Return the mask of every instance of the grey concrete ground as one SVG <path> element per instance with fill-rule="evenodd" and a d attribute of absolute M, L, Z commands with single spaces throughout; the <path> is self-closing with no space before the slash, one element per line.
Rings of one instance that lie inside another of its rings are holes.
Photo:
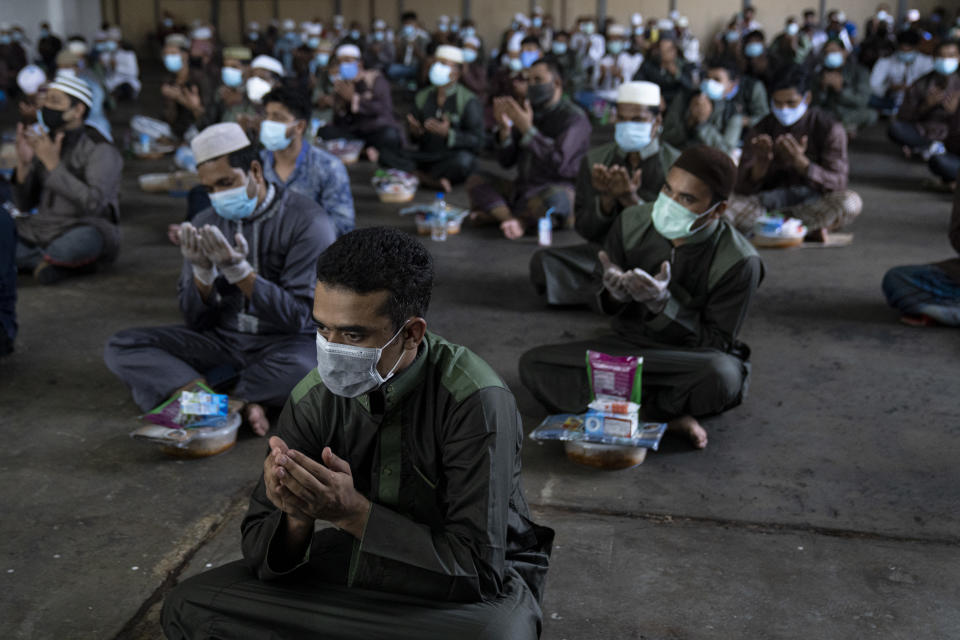
<path fill-rule="evenodd" d="M 960 452 L 956 331 L 902 327 L 882 300 L 879 283 L 887 267 L 948 257 L 949 196 L 922 189 L 925 167 L 898 159 L 879 127 L 852 143 L 852 183 L 866 204 L 851 247 L 763 252 L 768 272 L 742 336 L 753 348 L 754 379 L 745 405 L 707 423 L 711 445 L 701 453 L 671 440 L 634 470 L 602 473 L 568 463 L 559 447 L 528 442 L 524 454 L 526 492 L 539 520 L 558 531 L 544 608 L 544 638 L 947 638 L 960 636 L 960 493 L 956 461 Z M 259 473 L 265 443 L 248 435 L 221 457 L 194 461 L 175 461 L 127 437 L 138 411 L 121 383 L 102 365 L 102 345 L 113 332 L 127 327 L 178 322 L 174 290 L 180 255 L 164 238 L 165 226 L 182 216 L 183 200 L 138 192 L 136 175 L 166 167 L 166 162 L 128 162 L 123 179 L 124 251 L 114 268 L 57 287 L 42 288 L 21 276 L 20 334 L 15 355 L 0 362 L 0 431 L 8 442 L 0 454 L 0 638 L 155 638 L 157 603 L 176 580 L 239 556 L 239 522 L 247 494 Z M 471 347 L 490 362 L 516 392 L 529 431 L 544 414 L 519 383 L 516 364 L 522 350 L 541 343 L 582 338 L 604 329 L 605 321 L 584 311 L 549 311 L 533 296 L 525 275 L 535 240 L 508 243 L 492 230 L 470 230 L 444 244 L 427 242 L 438 263 L 438 280 L 429 320 L 434 331 Z M 352 168 L 360 224 L 413 225 L 395 215 L 398 207 L 378 204 L 369 185 L 370 166 Z M 561 233 L 558 242 L 577 242 L 571 233 Z M 465 203 L 460 189 L 449 199 Z"/>

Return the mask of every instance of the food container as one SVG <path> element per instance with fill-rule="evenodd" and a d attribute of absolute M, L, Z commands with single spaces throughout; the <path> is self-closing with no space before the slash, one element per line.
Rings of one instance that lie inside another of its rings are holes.
<path fill-rule="evenodd" d="M 761 248 L 785 248 L 798 246 L 802 244 L 808 231 L 799 220 L 790 218 L 786 219 L 765 216 L 758 219 L 754 226 L 754 232 L 751 240 L 754 245 Z"/>
<path fill-rule="evenodd" d="M 238 430 L 242 422 L 240 413 L 236 411 L 229 414 L 225 422 L 221 426 L 183 429 L 174 429 L 147 423 L 131 433 L 132 438 L 159 444 L 162 452 L 168 455 L 181 458 L 198 458 L 216 455 L 232 447 L 236 441 Z"/>
<path fill-rule="evenodd" d="M 319 142 L 325 150 L 335 155 L 345 164 L 353 164 L 357 162 L 365 143 L 361 140 L 352 140 L 340 138 L 321 141 Z"/>
<path fill-rule="evenodd" d="M 377 170 L 371 181 L 381 202 L 388 203 L 404 203 L 413 200 L 419 185 L 419 180 L 415 175 L 402 171 L 393 169 L 385 170 Z"/>
<path fill-rule="evenodd" d="M 569 460 L 582 465 L 601 470 L 620 470 L 634 467 L 643 463 L 648 449 L 643 447 L 616 445 L 589 442 L 582 440 L 569 440 L 564 442 L 564 449 Z"/>
<path fill-rule="evenodd" d="M 416 220 L 417 231 L 419 235 L 431 235 L 432 231 L 432 214 L 426 213 L 417 213 Z M 464 215 L 455 215 L 447 219 L 447 235 L 453 235 L 460 233 Z"/>
<path fill-rule="evenodd" d="M 146 174 L 139 176 L 138 181 L 142 191 L 153 193 L 170 193 L 174 195 L 179 195 L 186 194 L 190 189 L 200 183 L 197 174 L 187 171 L 177 171 L 170 173 L 160 173 Z"/>

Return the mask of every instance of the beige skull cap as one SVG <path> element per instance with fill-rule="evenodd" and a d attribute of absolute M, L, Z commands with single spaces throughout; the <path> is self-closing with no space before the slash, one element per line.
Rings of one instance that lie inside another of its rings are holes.
<path fill-rule="evenodd" d="M 435 58 L 442 59 L 461 64 L 463 63 L 463 53 L 461 48 L 448 45 L 439 45 L 435 52 Z"/>
<path fill-rule="evenodd" d="M 242 127 L 234 121 L 210 125 L 193 138 L 190 144 L 197 164 L 201 164 L 209 160 L 214 159 L 244 148 L 251 144 Z"/>
<path fill-rule="evenodd" d="M 640 81 L 623 82 L 618 88 L 616 103 L 622 103 L 635 104 L 659 107 L 661 103 L 661 96 L 660 87 L 652 82 Z"/>

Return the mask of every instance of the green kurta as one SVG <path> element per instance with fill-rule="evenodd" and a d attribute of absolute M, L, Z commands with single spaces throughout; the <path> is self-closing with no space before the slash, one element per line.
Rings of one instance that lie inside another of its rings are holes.
<path fill-rule="evenodd" d="M 680 150 L 699 144 L 711 146 L 729 154 L 739 145 L 743 128 L 743 116 L 742 105 L 734 100 L 723 99 L 711 102 L 713 107 L 711 114 L 706 121 L 693 127 L 687 127 L 687 115 L 689 104 L 696 92 L 683 92 L 676 97 L 670 105 L 664 120 L 662 139 Z"/>
<path fill-rule="evenodd" d="M 833 114 L 841 123 L 848 132 L 873 124 L 877 119 L 877 112 L 868 106 L 872 91 L 870 85 L 870 71 L 851 58 L 839 70 L 843 79 L 843 88 L 839 91 L 824 87 L 820 79 L 823 73 L 831 70 L 822 68 L 819 75 L 813 82 L 813 92 L 812 104 Z"/>
<path fill-rule="evenodd" d="M 288 618 L 302 620 L 298 605 L 284 611 L 281 603 L 264 604 L 263 591 L 282 598 L 291 581 L 321 583 L 335 588 L 335 600 L 349 599 L 355 609 L 324 613 L 322 600 L 333 592 L 326 586 L 317 592 L 318 607 L 311 610 L 314 631 L 321 634 L 333 624 L 342 632 L 337 637 L 371 637 L 351 616 L 362 615 L 362 604 L 374 592 L 380 608 L 387 601 L 400 618 L 414 597 L 417 610 L 437 606 L 438 625 L 449 612 L 472 612 L 473 622 L 502 615 L 499 604 L 512 607 L 511 621 L 535 635 L 541 615 L 538 603 L 545 579 L 553 531 L 533 524 L 520 486 L 522 426 L 513 395 L 491 368 L 470 351 L 428 333 L 413 364 L 378 390 L 351 400 L 328 392 L 315 369 L 296 387 L 278 422 L 278 435 L 291 447 L 318 461 L 325 445 L 350 464 L 356 488 L 373 503 L 362 541 L 332 527 L 316 531 L 304 561 L 289 571 L 277 572 L 271 565 L 270 546 L 284 515 L 267 498 L 262 477 L 252 496 L 242 527 L 242 547 L 246 565 L 264 584 L 250 577 L 261 597 L 251 596 L 249 607 L 274 606 L 278 631 Z M 403 637 L 403 625 L 378 630 L 375 637 Z M 422 623 L 417 637 L 442 637 L 428 620 Z"/>

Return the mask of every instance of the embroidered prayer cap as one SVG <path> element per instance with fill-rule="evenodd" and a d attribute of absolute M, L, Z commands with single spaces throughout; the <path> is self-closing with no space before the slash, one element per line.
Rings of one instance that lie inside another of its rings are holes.
<path fill-rule="evenodd" d="M 737 169 L 730 157 L 725 153 L 715 148 L 704 145 L 697 145 L 684 150 L 672 167 L 682 169 L 690 173 L 706 184 L 716 199 L 726 200 L 732 192 L 737 177 Z"/>
<path fill-rule="evenodd" d="M 635 104 L 658 107 L 661 105 L 661 96 L 660 87 L 655 83 L 644 81 L 632 81 L 622 83 L 617 90 L 617 96 L 616 103 L 622 103 Z"/>
<path fill-rule="evenodd" d="M 185 35 L 178 33 L 174 33 L 167 36 L 164 42 L 164 47 L 175 47 L 184 50 L 189 49 L 190 44 L 189 40 Z"/>
<path fill-rule="evenodd" d="M 342 58 L 346 57 L 355 58 L 361 58 L 361 53 L 359 47 L 353 44 L 344 44 L 336 49 L 336 58 Z"/>
<path fill-rule="evenodd" d="M 439 45 L 435 52 L 435 58 L 457 63 L 462 65 L 463 61 L 463 53 L 461 48 L 448 45 Z"/>
<path fill-rule="evenodd" d="M 627 29 L 624 25 L 616 24 L 611 24 L 607 29 L 607 35 L 610 37 L 627 37 L 628 33 Z"/>
<path fill-rule="evenodd" d="M 35 95 L 47 79 L 45 72 L 39 66 L 32 64 L 24 66 L 18 73 L 16 79 L 18 85 L 23 92 L 28 95 Z"/>
<path fill-rule="evenodd" d="M 251 144 L 242 127 L 233 121 L 210 125 L 193 138 L 190 144 L 197 164 L 201 164 L 209 160 L 214 159 L 244 148 Z"/>
<path fill-rule="evenodd" d="M 284 74 L 284 69 L 281 62 L 275 58 L 265 55 L 259 55 L 253 59 L 251 66 L 252 69 L 264 69 L 282 77 Z"/>
<path fill-rule="evenodd" d="M 92 108 L 92 92 L 89 85 L 83 80 L 74 76 L 62 73 L 58 73 L 53 81 L 47 86 L 48 90 L 56 89 L 73 97 L 84 103 L 88 108 Z"/>
<path fill-rule="evenodd" d="M 689 28 L 689 19 L 685 16 L 680 16 L 676 23 L 678 27 L 683 28 Z"/>

